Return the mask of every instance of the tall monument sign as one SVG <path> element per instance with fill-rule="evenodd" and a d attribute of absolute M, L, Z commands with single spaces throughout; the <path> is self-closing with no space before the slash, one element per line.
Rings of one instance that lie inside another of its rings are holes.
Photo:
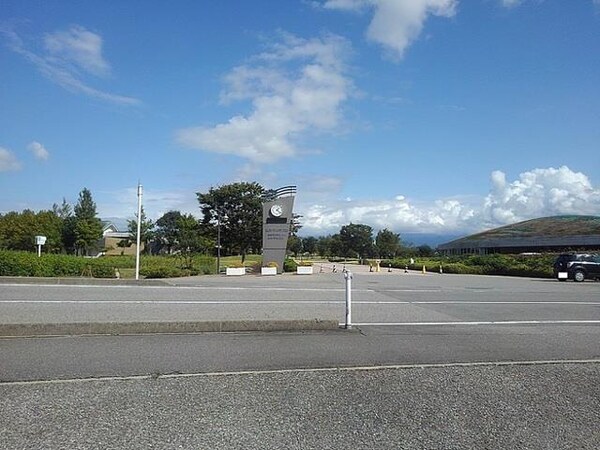
<path fill-rule="evenodd" d="M 293 205 L 296 192 L 296 186 L 287 186 L 274 190 L 270 199 L 263 203 L 263 266 L 273 262 L 277 264 L 277 273 L 283 272 L 283 265 L 286 253 L 287 243 L 290 232 L 293 216 Z"/>

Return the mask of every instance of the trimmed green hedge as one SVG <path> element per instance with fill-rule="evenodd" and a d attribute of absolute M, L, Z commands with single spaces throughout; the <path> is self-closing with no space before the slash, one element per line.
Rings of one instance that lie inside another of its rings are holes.
<path fill-rule="evenodd" d="M 106 265 L 98 259 L 89 259 L 67 255 L 51 254 L 42 255 L 42 257 L 38 257 L 35 253 L 11 251 L 0 251 L 0 276 L 21 276 L 44 277 L 68 277 L 91 276 L 98 278 L 114 278 L 115 274 L 114 267 Z"/>
<path fill-rule="evenodd" d="M 191 258 L 186 258 L 175 255 L 169 256 L 146 256 L 141 259 L 140 275 L 149 278 L 172 278 L 197 275 L 212 274 L 216 273 L 216 262 L 214 257 L 202 255 L 197 255 Z"/>
<path fill-rule="evenodd" d="M 76 277 L 85 276 L 99 278 L 116 278 L 115 269 L 130 269 L 135 268 L 135 256 L 112 256 L 96 258 L 84 258 L 71 255 L 44 254 L 39 258 L 36 253 L 0 250 L 0 276 L 64 277 Z M 177 256 L 142 256 L 141 260 L 140 275 L 147 278 L 163 278 L 216 273 L 215 261 L 214 257 L 198 255 L 192 258 L 184 258 Z"/>
<path fill-rule="evenodd" d="M 384 268 L 391 263 L 392 267 L 402 269 L 407 267 L 412 270 L 422 270 L 424 265 L 427 272 L 439 272 L 441 264 L 444 273 L 516 276 L 540 278 L 552 278 L 552 268 L 556 255 L 552 254 L 534 255 L 516 255 L 494 254 L 492 255 L 470 255 L 446 257 L 416 258 L 415 264 L 409 264 L 408 259 L 398 259 L 381 261 Z"/>

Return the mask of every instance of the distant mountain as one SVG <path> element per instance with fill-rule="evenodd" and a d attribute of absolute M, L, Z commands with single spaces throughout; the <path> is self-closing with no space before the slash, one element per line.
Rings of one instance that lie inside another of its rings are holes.
<path fill-rule="evenodd" d="M 400 233 L 401 239 L 404 244 L 411 244 L 415 246 L 425 245 L 429 245 L 430 247 L 435 248 L 439 245 L 459 238 L 463 236 L 462 234 L 443 234 L 421 233 Z"/>

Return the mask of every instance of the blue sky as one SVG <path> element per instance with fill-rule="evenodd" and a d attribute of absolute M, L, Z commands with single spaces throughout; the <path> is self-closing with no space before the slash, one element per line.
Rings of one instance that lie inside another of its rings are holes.
<path fill-rule="evenodd" d="M 270 189 L 289 184 L 298 185 L 296 209 L 303 217 L 305 236 L 327 234 L 352 221 L 404 233 L 462 234 L 530 218 L 559 214 L 600 214 L 600 0 L 310 0 L 197 2 L 115 1 L 44 2 L 25 0 L 3 0 L 0 14 L 0 211 L 47 209 L 64 198 L 74 204 L 83 186 L 91 190 L 102 217 L 131 218 L 136 210 L 136 184 L 143 182 L 145 211 L 154 219 L 172 209 L 199 214 L 195 192 L 236 181 L 257 181 Z"/>

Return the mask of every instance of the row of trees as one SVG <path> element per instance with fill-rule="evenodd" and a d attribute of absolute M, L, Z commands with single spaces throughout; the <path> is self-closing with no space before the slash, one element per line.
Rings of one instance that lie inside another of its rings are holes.
<path fill-rule="evenodd" d="M 351 224 L 341 227 L 339 234 L 317 237 L 305 237 L 291 236 L 288 245 L 288 250 L 296 256 L 303 254 L 317 254 L 323 257 L 343 257 L 363 259 L 372 258 L 392 259 L 396 257 L 425 256 L 431 256 L 434 252 L 432 248 L 426 245 L 415 247 L 410 244 L 403 244 L 400 235 L 388 229 L 379 230 L 374 237 L 372 227 L 364 224 Z"/>
<path fill-rule="evenodd" d="M 207 253 L 213 251 L 219 241 L 223 255 L 232 254 L 241 254 L 243 260 L 248 253 L 259 253 L 262 246 L 262 203 L 273 194 L 257 183 L 236 183 L 209 189 L 206 193 L 197 192 L 197 197 L 202 215 L 200 220 L 189 214 L 185 215 L 178 211 L 169 211 L 155 222 L 147 219 L 143 211 L 140 226 L 140 240 L 144 243 L 145 251 L 155 253 Z M 124 241 L 122 245 L 129 245 L 136 240 L 137 232 L 137 220 L 132 220 L 127 222 L 130 238 Z"/>
<path fill-rule="evenodd" d="M 4 215 L 0 215 L 0 248 L 15 250 L 31 250 L 35 247 L 34 236 L 43 235 L 47 237 L 46 246 L 47 251 L 54 253 L 72 253 L 80 255 L 87 255 L 90 250 L 95 247 L 102 234 L 102 224 L 96 213 L 96 205 L 89 190 L 85 188 L 80 192 L 77 204 L 73 207 L 64 200 L 61 205 L 54 204 L 51 210 L 44 210 L 36 213 L 30 210 L 25 210 L 21 212 L 10 212 Z"/>
<path fill-rule="evenodd" d="M 262 244 L 262 202 L 273 198 L 274 193 L 257 183 L 241 182 L 211 188 L 206 192 L 197 192 L 197 198 L 202 216 L 199 220 L 192 215 L 174 211 L 167 212 L 155 222 L 147 218 L 142 208 L 140 238 L 146 253 L 179 253 L 188 254 L 213 252 L 220 241 L 222 255 L 241 254 L 243 260 L 248 253 L 260 253 Z M 46 251 L 54 253 L 70 253 L 86 255 L 97 246 L 102 236 L 102 223 L 97 216 L 96 205 L 89 190 L 85 188 L 80 192 L 77 204 L 73 207 L 64 200 L 61 205 L 54 204 L 51 210 L 36 212 L 28 210 L 0 215 L 0 248 L 19 250 L 34 250 L 34 235 L 47 235 Z M 425 256 L 433 251 L 427 246 L 415 248 L 403 244 L 398 234 L 386 229 L 380 230 L 374 237 L 372 227 L 364 224 L 351 224 L 343 226 L 337 234 L 326 236 L 301 238 L 297 234 L 301 226 L 299 222 L 301 217 L 295 215 L 290 228 L 289 251 L 294 254 L 318 254 L 324 257 L 336 256 L 358 258 L 393 258 L 397 256 L 417 254 Z M 137 218 L 128 222 L 129 237 L 118 244 L 123 247 L 133 245 L 137 236 Z"/>

